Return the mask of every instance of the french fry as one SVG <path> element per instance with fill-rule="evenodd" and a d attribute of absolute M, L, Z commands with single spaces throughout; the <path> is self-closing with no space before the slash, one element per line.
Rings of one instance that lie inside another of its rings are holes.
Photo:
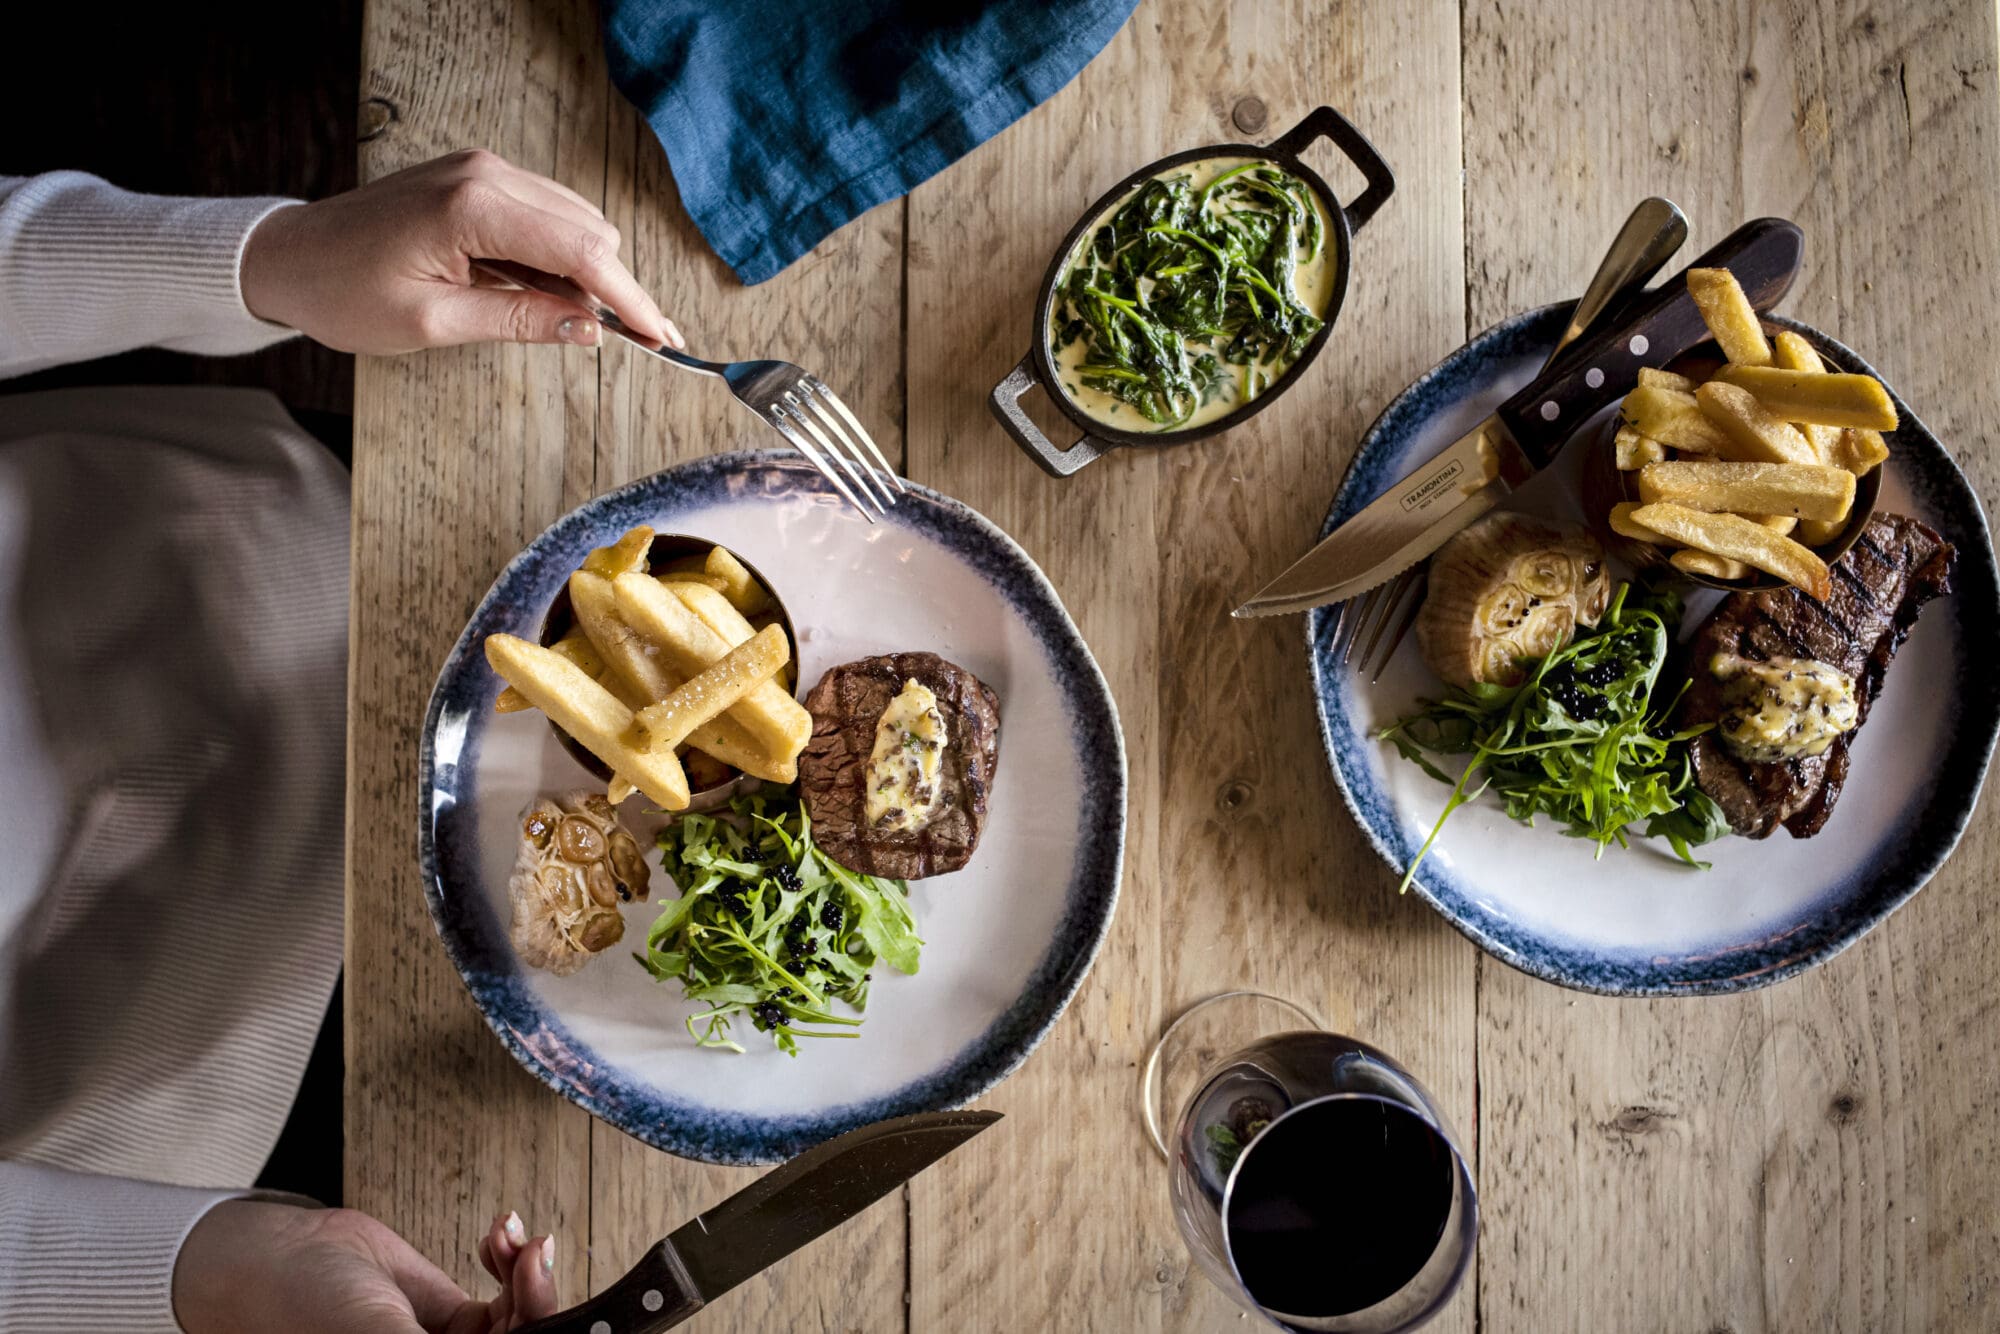
<path fill-rule="evenodd" d="M 773 624 L 763 630 L 696 675 L 659 702 L 637 712 L 634 724 L 643 732 L 648 749 L 656 751 L 675 749 L 697 728 L 736 703 L 755 686 L 771 679 L 790 657 L 789 644 L 782 628 Z"/>
<path fill-rule="evenodd" d="M 1765 366 L 1771 364 L 1772 352 L 1756 313 L 1734 275 L 1726 269 L 1695 268 L 1687 271 L 1688 289 L 1706 325 L 1730 362 L 1738 365 Z"/>
<path fill-rule="evenodd" d="M 719 590 L 724 588 L 725 582 L 721 577 L 698 570 L 671 570 L 660 573 L 655 577 L 662 583 L 668 586 L 690 584 L 700 585 Z"/>
<path fill-rule="evenodd" d="M 1794 516 L 1770 514 L 1748 514 L 1744 516 L 1781 535 L 1791 535 L 1801 522 Z"/>
<path fill-rule="evenodd" d="M 1705 461 L 1652 462 L 1639 471 L 1638 492 L 1643 503 L 1670 503 L 1698 510 L 1790 519 L 1843 520 L 1852 507 L 1856 478 L 1844 469 L 1827 465 Z"/>
<path fill-rule="evenodd" d="M 1692 394 L 1698 383 L 1687 376 L 1651 367 L 1640 367 L 1637 373 L 1637 384 L 1642 387 L 1649 387 L 1669 389 L 1683 393 Z"/>
<path fill-rule="evenodd" d="M 1622 471 L 1633 471 L 1651 463 L 1663 462 L 1667 457 L 1665 444 L 1645 435 L 1628 426 L 1622 426 L 1615 432 L 1614 441 L 1616 467 Z"/>
<path fill-rule="evenodd" d="M 1749 567 L 1742 562 L 1714 555 L 1709 552 L 1691 549 L 1673 551 L 1669 557 L 1671 565 L 1684 572 L 1724 580 L 1741 580 L 1749 575 Z"/>
<path fill-rule="evenodd" d="M 1822 601 L 1830 593 L 1830 573 L 1824 561 L 1806 547 L 1755 522 L 1734 514 L 1711 514 L 1671 504 L 1645 504 L 1631 514 L 1631 521 L 1660 533 L 1674 541 L 1724 558 L 1737 560 L 1788 581 Z"/>
<path fill-rule="evenodd" d="M 1695 397 L 1703 413 L 1727 436 L 1727 446 L 1718 452 L 1725 458 L 1740 461 L 1809 464 L 1821 462 L 1811 443 L 1789 421 L 1765 408 L 1749 391 L 1737 385 L 1712 380 L 1700 386 Z"/>
<path fill-rule="evenodd" d="M 718 545 L 709 552 L 704 572 L 723 581 L 719 589 L 736 609 L 746 617 L 758 615 L 770 606 L 769 594 L 734 554 Z"/>
<path fill-rule="evenodd" d="M 624 738 L 632 723 L 632 711 L 564 656 L 514 636 L 496 633 L 484 640 L 485 653 L 494 670 L 579 743 L 667 811 L 686 809 L 691 795 L 682 766 L 673 752 L 652 753 L 630 746 Z"/>
<path fill-rule="evenodd" d="M 1888 459 L 1890 453 L 1887 444 L 1880 432 L 1868 429 L 1848 428 L 1842 430 L 1833 448 L 1830 461 L 1862 477 Z"/>
<path fill-rule="evenodd" d="M 607 786 L 606 799 L 614 806 L 620 804 L 634 794 L 636 786 L 628 780 L 619 775 L 614 775 Z"/>
<path fill-rule="evenodd" d="M 580 570 L 570 580 L 571 601 L 579 624 L 609 664 L 609 682 L 626 702 L 641 707 L 665 698 L 690 674 L 674 671 L 651 652 L 645 639 L 622 618 L 612 580 Z M 772 782 L 789 783 L 796 779 L 796 756 L 773 754 L 737 719 L 723 715 L 695 730 L 688 739 L 697 749 L 741 771 Z"/>
<path fill-rule="evenodd" d="M 620 694 L 619 682 L 605 682 L 606 665 L 580 627 L 574 627 L 549 648 L 568 658 L 601 684 L 605 684 L 616 694 Z M 535 706 L 511 686 L 502 690 L 496 700 L 495 711 L 505 713 L 529 710 Z"/>
<path fill-rule="evenodd" d="M 594 549 L 586 556 L 582 569 L 608 578 L 620 573 L 645 570 L 655 534 L 652 528 L 642 525 L 630 530 L 613 545 Z"/>
<path fill-rule="evenodd" d="M 1802 335 L 1786 329 L 1778 333 L 1773 340 L 1773 357 L 1775 365 L 1785 370 L 1810 373 L 1823 373 L 1827 368 L 1815 348 Z M 1837 428 L 1806 423 L 1795 423 L 1813 446 L 1821 463 L 1832 463 L 1834 448 L 1839 434 Z"/>
<path fill-rule="evenodd" d="M 1668 545 L 1671 541 L 1663 535 L 1632 520 L 1632 515 L 1642 506 L 1637 502 L 1620 502 L 1613 506 L 1609 515 L 1609 527 L 1617 534 L 1631 540 L 1658 545 Z"/>
<path fill-rule="evenodd" d="M 1790 421 L 1814 425 L 1894 430 L 1899 420 L 1893 403 L 1880 381 L 1866 375 L 1787 370 L 1773 366 L 1725 366 L 1718 371 L 1713 379 L 1748 389 L 1766 409 Z"/>
<path fill-rule="evenodd" d="M 709 625 L 682 597 L 700 593 L 709 595 L 741 623 L 741 616 L 715 591 L 688 585 L 671 591 L 645 575 L 626 574 L 613 581 L 619 613 L 625 622 L 659 647 L 670 667 L 691 677 L 728 653 L 736 645 Z M 763 680 L 727 711 L 727 716 L 738 721 L 775 760 L 794 762 L 811 735 L 812 716 L 775 683 Z M 743 634 L 735 643 L 750 637 L 746 621 Z"/>
<path fill-rule="evenodd" d="M 1825 521 L 1807 520 L 1800 523 L 1794 535 L 1800 542 L 1811 547 L 1818 547 L 1837 539 L 1847 526 L 1846 521 Z"/>
<path fill-rule="evenodd" d="M 1728 435 L 1699 409 L 1697 395 L 1661 386 L 1641 386 L 1626 396 L 1622 408 L 1623 419 L 1635 431 L 1672 448 L 1706 454 L 1717 453 L 1731 446 Z"/>

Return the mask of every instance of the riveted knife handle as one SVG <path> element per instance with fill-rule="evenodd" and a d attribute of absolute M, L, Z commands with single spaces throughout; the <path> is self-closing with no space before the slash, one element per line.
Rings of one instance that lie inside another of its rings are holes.
<path fill-rule="evenodd" d="M 652 1334 L 676 1326 L 700 1311 L 706 1304 L 670 1242 L 663 1240 L 645 1255 L 632 1270 L 601 1293 L 583 1303 L 522 1327 L 516 1334 L 605 1334 Z"/>
<path fill-rule="evenodd" d="M 1711 337 L 1687 288 L 1684 270 L 1635 302 L 1616 326 L 1573 343 L 1550 373 L 1543 374 L 1501 406 L 1496 413 L 1537 469 L 1547 466 L 1582 425 L 1602 408 L 1620 399 L 1636 385 L 1639 368 L 1662 366 Z M 1691 264 L 1689 268 L 1726 268 L 1734 274 L 1757 312 L 1769 311 L 1786 294 L 1801 266 L 1804 235 L 1796 225 L 1783 219 L 1765 218 L 1749 221 Z"/>

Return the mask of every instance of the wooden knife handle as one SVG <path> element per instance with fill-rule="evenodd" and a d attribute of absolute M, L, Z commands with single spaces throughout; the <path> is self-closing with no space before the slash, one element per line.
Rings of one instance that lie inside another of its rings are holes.
<path fill-rule="evenodd" d="M 1711 337 L 1687 289 L 1685 270 L 1635 302 L 1623 319 L 1606 331 L 1577 340 L 1553 367 L 1501 406 L 1496 413 L 1537 468 L 1547 467 L 1564 445 L 1590 417 L 1634 388 L 1640 367 L 1660 367 Z M 1689 268 L 1726 268 L 1735 275 L 1756 311 L 1768 311 L 1785 295 L 1800 269 L 1804 236 L 1795 223 L 1768 217 L 1745 224 L 1692 263 Z"/>
<path fill-rule="evenodd" d="M 516 1334 L 627 1334 L 653 1334 L 679 1324 L 706 1306 L 670 1242 L 663 1240 L 645 1255 L 630 1272 L 602 1292 L 583 1303 L 521 1328 Z"/>

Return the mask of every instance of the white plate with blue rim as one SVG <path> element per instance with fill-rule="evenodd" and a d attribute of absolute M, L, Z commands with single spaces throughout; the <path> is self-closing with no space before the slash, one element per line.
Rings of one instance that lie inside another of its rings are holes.
<path fill-rule="evenodd" d="M 1877 511 L 1918 517 L 1958 550 L 1950 594 L 1927 605 L 1894 662 L 1853 749 L 1848 782 L 1825 828 L 1816 837 L 1724 838 L 1697 850 L 1713 869 L 1689 869 L 1657 839 L 1595 854 L 1595 844 L 1566 837 L 1545 818 L 1535 828 L 1514 823 L 1489 799 L 1456 810 L 1418 871 L 1411 889 L 1484 950 L 1527 973 L 1579 990 L 1629 996 L 1724 994 L 1775 983 L 1816 965 L 1854 943 L 1922 888 L 1954 848 L 1973 811 L 2000 729 L 2000 679 L 1978 657 L 2000 622 L 2000 580 L 1982 507 L 1949 454 L 1902 400 Z M 1308 616 L 1306 639 L 1325 745 L 1337 786 L 1377 851 L 1399 874 L 1411 863 L 1443 808 L 1449 792 L 1376 734 L 1443 690 L 1408 638 L 1373 685 L 1333 656 L 1334 608 L 1320 607 Z M 1480 334 L 1394 400 L 1364 436 L 1326 519 L 1327 532 L 1468 430 L 1537 373 L 1572 310 L 1562 303 L 1524 313 Z M 1510 507 L 1572 521 L 1580 519 L 1579 444 L 1510 500 Z M 1855 353 L 1806 325 L 1770 318 L 1809 337 L 1832 362 L 1875 375 Z M 1719 594 L 1690 597 L 1686 632 L 1711 610 Z"/>
<path fill-rule="evenodd" d="M 915 484 L 883 521 L 870 525 L 795 454 L 739 452 L 690 462 L 597 497 L 555 522 L 500 574 L 448 657 L 431 700 L 420 744 L 420 852 L 429 907 L 443 944 L 494 1032 L 527 1070 L 586 1110 L 649 1144 L 692 1159 L 729 1164 L 773 1163 L 850 1129 L 891 1116 L 961 1106 L 987 1092 L 1022 1062 L 1051 1028 L 1086 974 L 1111 920 L 1122 868 L 1126 768 L 1116 710 L 1104 679 L 1055 592 L 1029 557 L 998 528 L 962 504 Z M 829 666 L 890 651 L 932 651 L 968 669 L 999 695 L 1000 755 L 985 831 L 965 868 L 909 885 L 923 949 L 915 976 L 878 969 L 858 1040 L 805 1040 L 791 1057 L 742 1023 L 743 1054 L 696 1047 L 684 1021 L 707 1008 L 682 999 L 678 982 L 657 983 L 631 955 L 674 890 L 647 838 L 661 818 L 635 796 L 618 813 L 649 851 L 649 900 L 624 905 L 625 939 L 566 978 L 523 966 L 508 941 L 508 886 L 523 810 L 534 796 L 603 787 L 565 750 L 539 712 L 495 713 L 501 686 L 481 651 L 491 632 L 536 638 L 547 609 L 587 552 L 642 524 L 719 543 L 740 554 L 782 598 L 798 640 L 800 681 L 810 686 Z"/>

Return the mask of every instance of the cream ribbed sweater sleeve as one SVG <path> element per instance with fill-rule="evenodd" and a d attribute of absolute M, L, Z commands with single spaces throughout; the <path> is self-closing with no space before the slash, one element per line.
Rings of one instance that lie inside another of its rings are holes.
<path fill-rule="evenodd" d="M 274 198 L 184 198 L 133 194 L 84 173 L 65 171 L 30 177 L 0 177 L 0 378 L 148 346 L 213 355 L 248 353 L 296 332 L 256 318 L 244 305 L 238 280 L 243 247 L 252 229 L 270 213 L 296 201 Z"/>
<path fill-rule="evenodd" d="M 0 1162 L 0 1273 L 0 1328 L 11 1334 L 73 1334 L 77 1331 L 117 1331 L 121 1334 L 181 1334 L 172 1305 L 172 1277 L 180 1246 L 198 1221 L 213 1205 L 251 1192 L 201 1190 L 74 1173 L 27 1164 Z"/>

